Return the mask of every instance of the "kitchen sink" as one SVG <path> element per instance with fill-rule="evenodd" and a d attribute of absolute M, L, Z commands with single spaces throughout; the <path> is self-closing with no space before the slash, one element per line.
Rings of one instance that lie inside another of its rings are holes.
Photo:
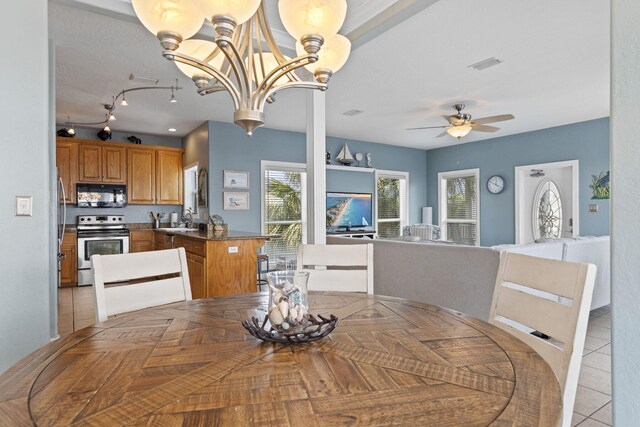
<path fill-rule="evenodd" d="M 178 232 L 196 232 L 200 230 L 196 228 L 177 227 L 171 228 L 163 228 L 165 227 L 157 229 L 161 231 Z"/>

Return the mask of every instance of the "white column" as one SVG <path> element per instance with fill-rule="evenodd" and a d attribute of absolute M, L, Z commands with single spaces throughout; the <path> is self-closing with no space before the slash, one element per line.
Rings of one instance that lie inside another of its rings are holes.
<path fill-rule="evenodd" d="M 640 417 L 640 405 L 637 400 L 640 387 L 640 331 L 638 327 L 640 300 L 640 228 L 638 220 L 640 209 L 640 146 L 638 138 L 638 118 L 640 114 L 640 56 L 640 40 L 638 26 L 640 19 L 640 2 L 636 0 L 612 0 L 611 28 L 611 114 L 610 129 L 611 141 L 611 253 L 612 305 L 613 425 L 624 426 L 638 425 Z"/>
<path fill-rule="evenodd" d="M 325 162 L 326 142 L 325 113 L 325 93 L 315 90 L 310 90 L 307 96 L 307 164 L 308 186 L 308 226 L 307 243 L 326 244 L 326 166 Z"/>

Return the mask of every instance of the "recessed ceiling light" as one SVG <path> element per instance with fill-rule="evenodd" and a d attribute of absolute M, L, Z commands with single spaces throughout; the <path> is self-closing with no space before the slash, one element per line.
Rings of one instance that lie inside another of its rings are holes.
<path fill-rule="evenodd" d="M 171 132 L 176 132 L 176 129 L 174 128 L 169 128 L 168 131 Z"/>

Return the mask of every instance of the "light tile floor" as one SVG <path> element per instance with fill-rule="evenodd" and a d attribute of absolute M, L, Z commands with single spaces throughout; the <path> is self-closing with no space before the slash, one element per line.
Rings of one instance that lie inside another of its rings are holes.
<path fill-rule="evenodd" d="M 611 405 L 611 324 L 610 306 L 606 306 L 591 312 L 588 326 L 584 352 L 572 422 L 572 426 L 589 427 L 612 426 Z M 70 333 L 95 323 L 95 313 L 92 286 L 84 287 L 61 288 L 59 295 L 59 319 L 58 324 L 60 337 Z"/>
<path fill-rule="evenodd" d="M 611 315 L 609 305 L 591 312 L 587 330 L 587 334 L 580 373 L 572 423 L 573 426 L 587 427 L 612 426 L 611 403 Z"/>

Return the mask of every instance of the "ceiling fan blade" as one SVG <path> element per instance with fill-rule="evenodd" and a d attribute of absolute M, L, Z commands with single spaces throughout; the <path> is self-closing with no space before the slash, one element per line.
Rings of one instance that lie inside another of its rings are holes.
<path fill-rule="evenodd" d="M 504 121 L 511 120 L 515 118 L 512 114 L 505 114 L 503 115 L 499 115 L 481 118 L 472 120 L 472 124 L 483 124 L 499 122 Z"/>
<path fill-rule="evenodd" d="M 440 134 L 435 137 L 438 138 L 448 135 L 447 131 L 445 131 Z"/>
<path fill-rule="evenodd" d="M 480 125 L 472 123 L 471 126 L 472 130 L 476 131 L 485 132 L 496 132 L 501 129 L 500 128 L 492 126 L 482 125 Z"/>
<path fill-rule="evenodd" d="M 445 128 L 449 126 L 431 126 L 429 127 L 423 127 L 409 128 L 405 130 L 417 130 L 430 129 L 441 128 Z"/>
<path fill-rule="evenodd" d="M 459 118 L 455 115 L 443 115 L 440 117 L 442 117 L 446 120 L 451 124 L 453 124 L 454 121 L 458 119 Z"/>

